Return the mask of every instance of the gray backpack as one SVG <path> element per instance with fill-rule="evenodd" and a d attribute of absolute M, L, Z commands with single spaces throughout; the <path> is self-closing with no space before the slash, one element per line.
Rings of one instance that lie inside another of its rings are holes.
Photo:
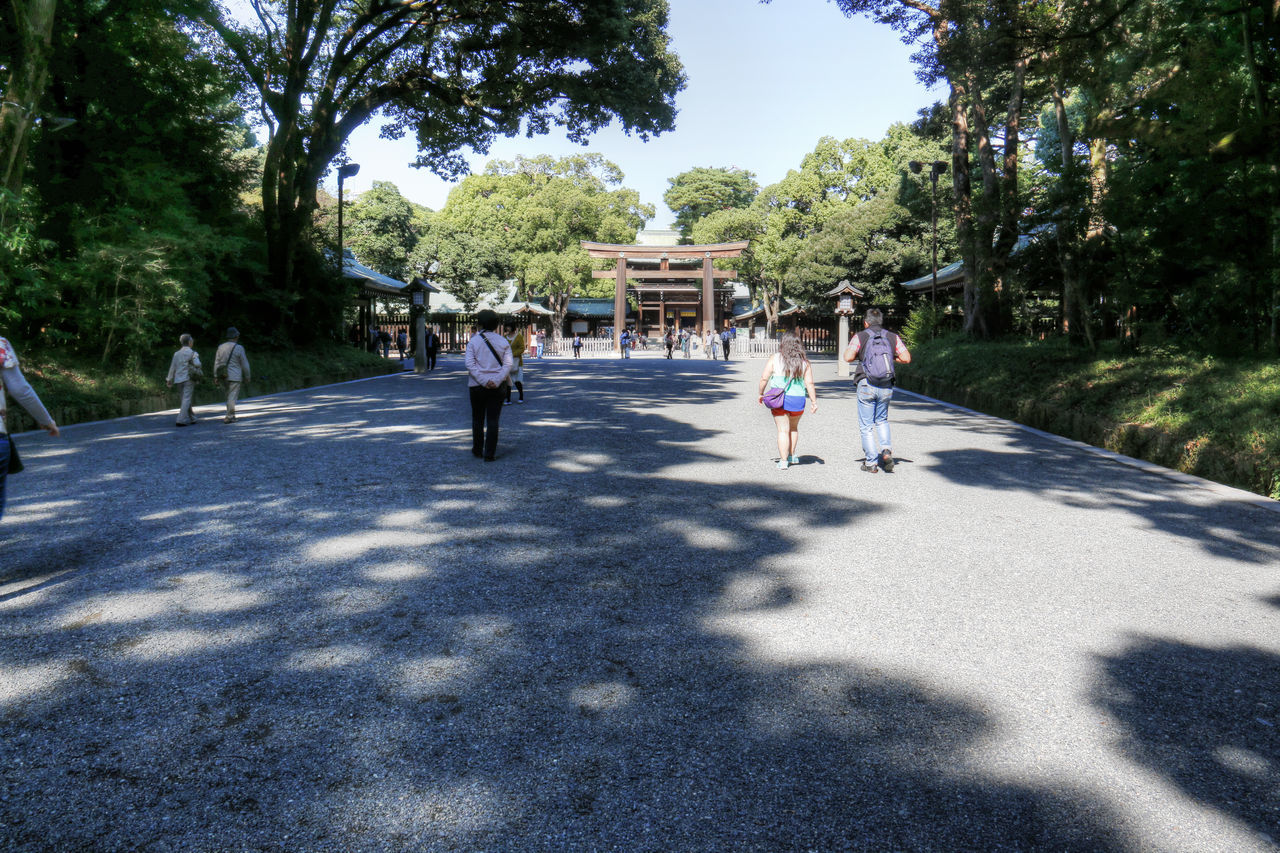
<path fill-rule="evenodd" d="M 893 387 L 895 379 L 895 335 L 877 326 L 864 330 L 864 342 L 860 350 L 860 355 L 863 371 L 869 384 L 878 387 Z"/>

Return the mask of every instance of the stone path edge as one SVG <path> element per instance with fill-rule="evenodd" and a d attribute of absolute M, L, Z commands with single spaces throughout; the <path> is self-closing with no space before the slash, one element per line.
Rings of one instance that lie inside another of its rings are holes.
<path fill-rule="evenodd" d="M 406 375 L 406 371 L 394 372 L 318 385 L 307 386 L 241 398 L 239 405 L 243 408 L 247 404 L 266 399 L 345 385 L 367 382 Z M 98 420 L 77 422 L 58 426 L 63 433 L 80 428 L 160 415 L 175 415 L 178 410 L 177 406 L 165 409 Z M 33 429 L 18 433 L 12 433 L 16 437 L 43 434 L 43 429 Z M 223 404 L 215 402 L 194 405 L 193 409 L 204 407 L 218 407 Z"/>

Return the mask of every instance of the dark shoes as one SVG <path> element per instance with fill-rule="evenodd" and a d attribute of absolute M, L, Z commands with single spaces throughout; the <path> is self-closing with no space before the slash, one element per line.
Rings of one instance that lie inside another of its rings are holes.
<path fill-rule="evenodd" d="M 878 460 L 879 467 L 883 469 L 887 473 L 892 473 L 894 469 L 895 463 L 891 450 L 882 450 Z"/>
<path fill-rule="evenodd" d="M 877 473 L 879 469 L 874 465 L 867 465 L 864 461 L 861 465 L 861 470 L 868 473 Z"/>

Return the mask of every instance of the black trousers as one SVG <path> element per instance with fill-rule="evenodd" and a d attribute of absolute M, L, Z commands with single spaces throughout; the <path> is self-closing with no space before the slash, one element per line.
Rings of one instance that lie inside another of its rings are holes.
<path fill-rule="evenodd" d="M 437 357 L 437 350 L 431 349 L 426 349 L 426 368 L 429 370 L 435 369 Z"/>
<path fill-rule="evenodd" d="M 504 400 L 507 392 L 505 387 L 491 388 L 480 386 L 469 387 L 472 416 L 473 444 L 473 453 L 487 457 L 495 457 L 499 431 L 499 420 Z"/>

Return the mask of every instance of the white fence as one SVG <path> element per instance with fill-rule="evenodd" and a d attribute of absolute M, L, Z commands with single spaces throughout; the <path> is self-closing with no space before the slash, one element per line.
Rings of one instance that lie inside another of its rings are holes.
<path fill-rule="evenodd" d="M 760 339 L 749 339 L 743 334 L 731 343 L 730 357 L 766 358 L 778 352 L 778 340 Z M 581 358 L 619 357 L 612 339 L 582 338 Z M 642 339 L 632 351 L 633 356 L 649 355 L 665 356 L 665 346 L 659 338 Z M 546 356 L 573 356 L 572 338 L 563 338 L 555 342 L 548 340 L 546 344 Z M 701 340 L 694 340 L 691 347 L 690 357 L 708 358 Z M 683 353 L 678 345 L 673 354 L 673 358 L 683 358 Z M 526 358 L 533 358 L 534 354 L 531 347 L 526 353 Z M 722 358 L 718 346 L 715 351 Z"/>

